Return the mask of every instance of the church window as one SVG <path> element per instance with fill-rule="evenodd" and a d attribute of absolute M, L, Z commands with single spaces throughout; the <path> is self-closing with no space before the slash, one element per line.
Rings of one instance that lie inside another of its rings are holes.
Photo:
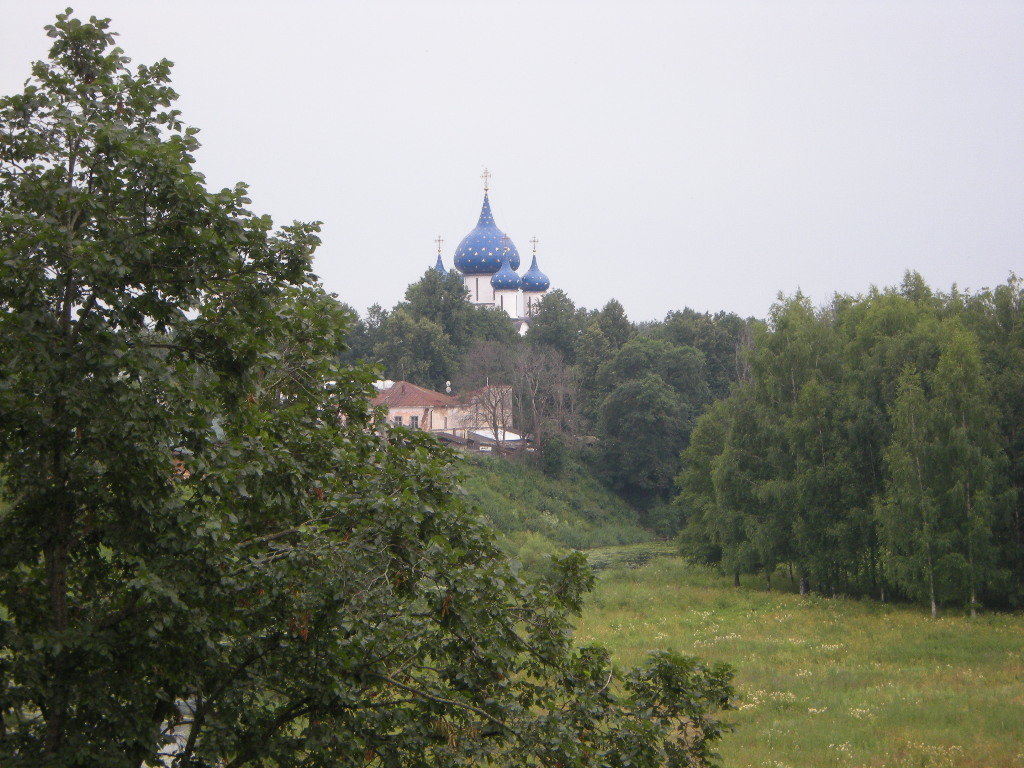
<path fill-rule="evenodd" d="M 402 425 L 403 421 L 403 417 L 397 414 L 394 418 L 394 424 L 400 426 Z"/>
<path fill-rule="evenodd" d="M 410 417 L 410 427 L 416 429 L 419 427 L 419 417 L 414 415 Z"/>

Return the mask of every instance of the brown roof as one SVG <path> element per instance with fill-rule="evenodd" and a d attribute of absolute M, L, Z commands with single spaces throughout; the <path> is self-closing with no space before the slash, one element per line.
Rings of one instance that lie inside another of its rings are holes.
<path fill-rule="evenodd" d="M 381 391 L 370 401 L 374 405 L 383 405 L 391 407 L 415 406 L 451 406 L 457 404 L 457 400 L 449 395 L 424 388 L 405 381 L 396 381 L 390 388 Z"/>

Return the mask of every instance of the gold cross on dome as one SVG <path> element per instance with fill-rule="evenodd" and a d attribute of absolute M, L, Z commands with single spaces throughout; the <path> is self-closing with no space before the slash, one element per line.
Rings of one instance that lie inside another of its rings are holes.
<path fill-rule="evenodd" d="M 530 241 L 532 245 L 533 249 L 533 253 L 535 254 L 537 249 L 537 243 L 540 241 L 534 236 Z"/>
<path fill-rule="evenodd" d="M 437 244 L 438 254 L 440 257 L 442 249 L 442 245 L 444 241 L 440 235 L 434 240 Z"/>
<path fill-rule="evenodd" d="M 489 179 L 491 176 L 491 174 L 485 167 L 481 176 L 484 181 L 484 191 L 487 192 L 489 191 Z"/>

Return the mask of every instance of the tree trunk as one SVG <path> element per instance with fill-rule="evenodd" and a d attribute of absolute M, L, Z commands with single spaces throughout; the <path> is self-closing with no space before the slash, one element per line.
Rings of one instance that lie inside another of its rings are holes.
<path fill-rule="evenodd" d="M 740 575 L 738 571 L 734 571 L 734 586 L 739 588 L 740 584 Z"/>
<path fill-rule="evenodd" d="M 772 589 L 772 574 L 771 570 L 766 570 L 766 582 L 767 590 L 769 593 Z"/>
<path fill-rule="evenodd" d="M 60 636 L 69 630 L 68 590 L 68 576 L 75 510 L 75 501 L 69 490 L 70 486 L 63 439 L 55 436 L 50 457 L 50 477 L 57 490 L 51 501 L 56 517 L 43 548 L 49 606 L 52 630 Z M 61 747 L 67 725 L 69 698 L 67 679 L 69 668 L 68 650 L 64 648 L 54 655 L 44 712 L 46 723 L 44 738 L 44 752 L 49 755 L 55 754 Z M 74 274 L 69 268 L 64 283 L 64 294 L 60 314 L 60 345 L 67 356 L 72 352 L 75 334 L 72 313 L 77 296 L 77 287 Z M 69 368 L 64 364 L 59 372 L 60 382 L 52 401 L 53 423 L 66 427 L 67 402 L 65 394 Z M 70 215 L 68 225 L 67 254 L 70 265 L 73 251 L 73 238 L 78 215 L 77 211 Z M 69 188 L 73 189 L 73 179 L 77 156 L 78 144 L 77 139 L 70 154 L 68 169 Z"/>
<path fill-rule="evenodd" d="M 51 540 L 44 549 L 44 553 L 52 626 L 56 633 L 65 633 L 68 629 L 67 576 L 71 514 L 65 501 L 58 516 Z M 66 674 L 67 670 L 67 650 L 61 650 L 53 658 L 52 676 L 45 715 L 46 725 L 44 748 L 48 755 L 58 751 L 63 740 L 67 710 Z"/>
<path fill-rule="evenodd" d="M 799 582 L 799 595 L 807 595 L 809 591 L 809 585 L 808 580 L 806 576 L 802 575 Z"/>
<path fill-rule="evenodd" d="M 971 484 L 968 479 L 965 492 L 966 500 L 966 518 L 968 559 L 970 588 L 970 616 L 973 618 L 977 616 L 977 602 L 976 569 L 974 551 L 972 536 L 972 519 L 973 510 L 971 502 Z M 962 416 L 962 421 L 966 430 L 966 423 Z"/>
<path fill-rule="evenodd" d="M 878 573 L 877 552 L 875 541 L 874 526 L 869 527 L 869 572 L 870 588 L 869 592 L 873 592 L 877 588 L 883 596 L 882 600 L 884 603 L 884 586 L 880 584 L 880 578 Z"/>
<path fill-rule="evenodd" d="M 928 555 L 928 572 L 929 592 L 931 608 L 931 614 L 932 618 L 937 618 L 938 614 L 934 578 L 934 571 L 933 560 L 931 552 L 930 542 L 929 540 Z"/>

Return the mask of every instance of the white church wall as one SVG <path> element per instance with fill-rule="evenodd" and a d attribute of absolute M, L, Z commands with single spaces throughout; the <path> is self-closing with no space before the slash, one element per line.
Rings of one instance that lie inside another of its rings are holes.
<path fill-rule="evenodd" d="M 519 318 L 519 291 L 513 290 L 500 290 L 494 292 L 495 296 L 495 307 L 501 309 L 508 313 L 511 318 Z"/>
<path fill-rule="evenodd" d="M 469 292 L 469 300 L 475 304 L 482 304 L 493 305 L 495 302 L 495 293 L 490 281 L 490 275 L 465 275 L 464 278 L 466 286 Z"/>
<path fill-rule="evenodd" d="M 523 316 L 528 317 L 533 315 L 544 296 L 546 292 L 523 292 L 522 296 L 523 302 Z"/>

